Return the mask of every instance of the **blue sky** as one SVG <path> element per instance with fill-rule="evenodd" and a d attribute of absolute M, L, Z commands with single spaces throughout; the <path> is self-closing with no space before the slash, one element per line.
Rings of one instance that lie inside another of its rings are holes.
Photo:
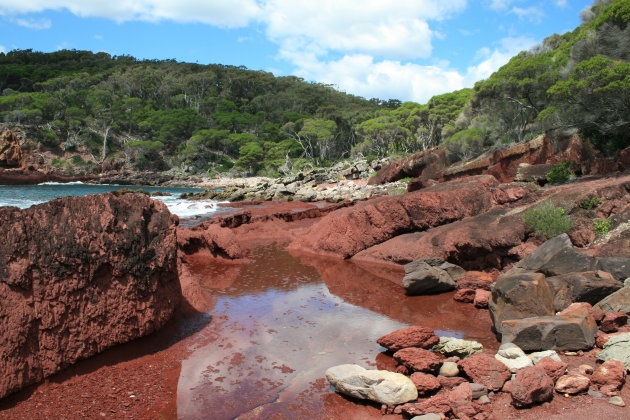
<path fill-rule="evenodd" d="M 27 49 L 48 52 L 60 49 L 78 49 L 151 59 L 174 59 L 188 62 L 228 64 L 272 72 L 277 75 L 296 75 L 310 81 L 334 84 L 339 90 L 369 98 L 412 100 L 423 103 L 433 95 L 473 86 L 474 82 L 487 77 L 520 51 L 531 47 L 553 33 L 564 33 L 580 25 L 579 12 L 593 4 L 590 0 L 242 0 L 0 0 L 0 51 Z"/>

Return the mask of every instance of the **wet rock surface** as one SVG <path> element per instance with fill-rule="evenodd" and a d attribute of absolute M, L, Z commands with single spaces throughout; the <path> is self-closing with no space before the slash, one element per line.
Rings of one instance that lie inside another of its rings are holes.
<path fill-rule="evenodd" d="M 126 342 L 157 330 L 169 320 L 180 300 L 180 288 L 177 276 L 175 227 L 177 219 L 168 212 L 165 205 L 141 195 L 126 195 L 118 198 L 111 194 L 81 197 L 67 197 L 23 210 L 12 208 L 0 208 L 0 370 L 0 395 L 4 396 L 27 385 L 38 382 L 65 367 L 117 344 Z"/>

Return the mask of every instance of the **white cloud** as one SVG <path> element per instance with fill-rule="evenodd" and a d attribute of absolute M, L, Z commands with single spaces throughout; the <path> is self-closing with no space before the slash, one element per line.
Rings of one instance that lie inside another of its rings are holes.
<path fill-rule="evenodd" d="M 97 40 L 103 40 L 104 38 L 103 36 L 99 34 L 95 34 L 94 37 Z"/>
<path fill-rule="evenodd" d="M 528 50 L 537 43 L 534 39 L 526 37 L 519 37 L 511 38 L 505 38 L 499 41 L 499 46 L 493 49 L 485 47 L 478 50 L 476 56 L 477 60 L 482 60 L 479 64 L 468 67 L 466 74 L 466 82 L 467 86 L 471 86 L 477 81 L 488 78 L 494 72 L 509 61 L 515 55 L 521 51 Z"/>
<path fill-rule="evenodd" d="M 554 0 L 555 5 L 558 7 L 559 7 L 563 8 L 568 6 L 568 0 Z"/>
<path fill-rule="evenodd" d="M 13 0 L 0 0 L 0 15 L 17 15 L 41 12 L 45 10 L 57 10 L 66 9 L 77 16 L 86 17 L 100 17 L 109 19 L 119 22 L 134 20 L 155 21 L 170 20 L 183 23 L 203 23 L 223 27 L 239 27 L 247 25 L 260 14 L 260 8 L 255 0 L 209 1 L 187 0 L 92 0 L 88 1 L 80 0 L 24 0 L 17 2 Z"/>
<path fill-rule="evenodd" d="M 544 12 L 539 7 L 531 6 L 526 8 L 514 7 L 510 10 L 510 13 L 515 14 L 520 19 L 526 19 L 534 23 L 540 23 L 544 16 Z"/>
<path fill-rule="evenodd" d="M 44 30 L 52 28 L 52 22 L 48 19 L 45 18 L 39 19 L 13 18 L 15 19 L 10 19 L 10 21 L 20 26 L 36 30 Z"/>
<path fill-rule="evenodd" d="M 6 47 L 2 45 L 0 45 L 0 53 L 5 53 L 6 51 Z"/>
<path fill-rule="evenodd" d="M 284 50 L 291 49 L 307 50 L 320 54 L 330 50 L 346 53 L 363 53 L 390 58 L 404 59 L 427 57 L 432 53 L 431 40 L 434 35 L 426 20 L 441 20 L 466 8 L 466 0 L 424 0 L 399 2 L 393 8 L 390 2 L 379 0 L 326 0 L 303 2 L 292 0 L 268 0 L 263 7 L 263 19 L 267 25 L 267 34 L 270 39 L 282 45 Z"/>
<path fill-rule="evenodd" d="M 464 87 L 464 77 L 456 71 L 446 69 L 436 66 L 427 66 L 391 60 L 376 61 L 369 55 L 356 54 L 345 56 L 338 60 L 323 62 L 310 55 L 294 58 L 299 67 L 297 74 L 309 80 L 316 80 L 320 82 L 333 84 L 341 90 L 368 98 L 375 97 L 384 99 L 397 98 L 404 101 L 411 100 L 425 103 L 431 96 Z"/>

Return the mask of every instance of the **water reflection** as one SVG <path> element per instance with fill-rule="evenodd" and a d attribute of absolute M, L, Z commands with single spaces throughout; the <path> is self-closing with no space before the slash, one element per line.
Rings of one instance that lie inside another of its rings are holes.
<path fill-rule="evenodd" d="M 439 296 L 426 299 L 405 297 L 401 287 L 346 262 L 307 261 L 312 265 L 306 265 L 277 246 L 264 246 L 253 251 L 250 263 L 229 269 L 219 263 L 197 264 L 190 267 L 192 274 L 199 277 L 203 285 L 217 300 L 211 312 L 213 322 L 200 332 L 191 347 L 190 355 L 182 364 L 178 385 L 177 407 L 179 419 L 342 418 L 380 418 L 379 409 L 369 405 L 358 405 L 332 393 L 323 378 L 327 367 L 343 363 L 354 363 L 374 368 L 381 349 L 375 341 L 379 336 L 412 323 L 417 323 L 448 331 L 453 335 L 465 325 L 468 332 L 471 312 L 453 317 L 453 300 L 448 296 Z"/>

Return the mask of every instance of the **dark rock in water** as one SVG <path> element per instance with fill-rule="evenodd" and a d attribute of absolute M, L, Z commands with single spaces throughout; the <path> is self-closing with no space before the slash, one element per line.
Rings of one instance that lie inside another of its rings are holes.
<path fill-rule="evenodd" d="M 433 330 L 425 327 L 417 326 L 414 326 L 400 329 L 381 337 L 377 341 L 378 344 L 392 351 L 395 351 L 410 347 L 416 347 L 430 349 L 439 342 L 439 338 L 435 334 Z"/>
<path fill-rule="evenodd" d="M 541 367 L 535 366 L 518 371 L 515 378 L 510 385 L 510 390 L 513 405 L 520 408 L 527 407 L 548 401 L 553 398 L 554 385 L 553 381 L 545 372 Z"/>
<path fill-rule="evenodd" d="M 600 310 L 606 313 L 613 312 L 622 312 L 630 315 L 630 286 L 626 286 L 617 291 L 603 299 L 594 306 L 595 309 Z"/>
<path fill-rule="evenodd" d="M 503 321 L 501 328 L 503 343 L 513 343 L 526 351 L 553 350 L 583 350 L 592 348 L 595 342 L 595 335 L 597 331 L 597 326 L 591 312 L 579 305 L 574 311 L 571 307 L 556 316 L 545 316 Z"/>
<path fill-rule="evenodd" d="M 509 370 L 504 364 L 487 354 L 481 353 L 466 358 L 459 363 L 459 367 L 463 370 L 466 375 L 476 383 L 484 385 L 488 390 L 495 391 L 499 391 L 510 378 L 511 374 Z"/>
<path fill-rule="evenodd" d="M 419 260 L 405 265 L 405 275 L 403 279 L 402 284 L 408 295 L 415 295 L 441 293 L 455 289 L 455 283 L 451 276 L 444 270 L 430 265 L 423 261 Z"/>
<path fill-rule="evenodd" d="M 149 196 L 151 195 L 148 191 L 141 189 L 122 188 L 122 189 L 115 190 L 110 193 L 118 197 L 123 195 L 130 194 L 140 194 L 145 196 Z"/>
<path fill-rule="evenodd" d="M 597 261 L 595 258 L 582 254 L 573 248 L 570 238 L 567 234 L 562 234 L 545 242 L 537 249 L 518 263 L 514 268 L 529 271 L 533 271 L 543 273 L 548 276 L 555 276 L 570 273 L 592 271 L 596 269 Z"/>
<path fill-rule="evenodd" d="M 157 330 L 170 319 L 181 296 L 177 273 L 176 217 L 171 215 L 164 204 L 140 195 L 125 195 L 102 194 L 83 197 L 65 197 L 24 210 L 0 207 L 0 397 L 26 386 L 38 382 L 69 365 L 100 352 L 111 346 L 129 341 Z"/>
<path fill-rule="evenodd" d="M 586 302 L 594 305 L 607 296 L 615 292 L 621 288 L 622 284 L 614 278 L 611 274 L 601 271 L 590 271 L 592 272 L 575 273 L 571 273 L 559 276 L 548 277 L 547 280 L 554 291 L 554 305 L 556 311 L 560 311 L 566 308 L 574 302 Z"/>
<path fill-rule="evenodd" d="M 502 333 L 502 323 L 507 320 L 516 320 L 538 316 L 550 316 L 554 314 L 554 299 L 553 292 L 544 275 L 539 273 L 520 273 L 522 274 L 503 275 L 498 278 L 492 293 L 492 297 L 489 303 L 490 314 L 496 331 Z"/>

